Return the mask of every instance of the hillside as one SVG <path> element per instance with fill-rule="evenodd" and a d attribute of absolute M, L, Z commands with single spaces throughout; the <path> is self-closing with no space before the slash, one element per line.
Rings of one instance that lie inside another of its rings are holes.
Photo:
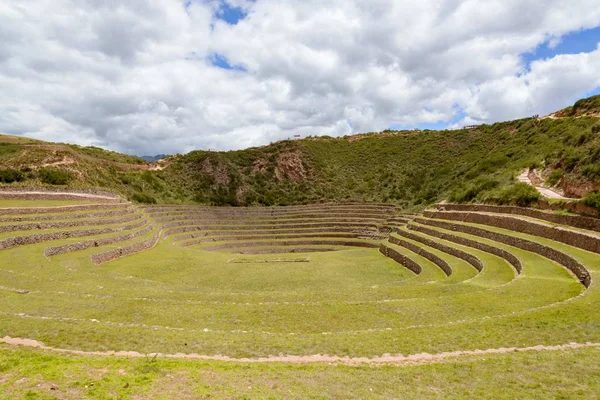
<path fill-rule="evenodd" d="M 579 101 L 573 106 L 541 119 L 531 118 L 480 126 L 474 129 L 438 131 L 389 131 L 338 138 L 312 137 L 295 141 L 281 141 L 267 146 L 227 152 L 194 151 L 185 155 L 169 156 L 155 163 L 148 163 L 142 159 L 96 148 L 43 142 L 8 136 L 0 136 L 0 180 L 3 185 L 22 186 L 57 186 L 77 188 L 101 188 L 115 191 L 137 202 L 182 203 L 194 202 L 221 205 L 280 205 L 330 201 L 372 201 L 392 203 L 407 207 L 423 205 L 446 198 L 460 202 L 476 200 L 481 201 L 509 202 L 518 198 L 535 197 L 536 193 L 515 183 L 515 177 L 525 168 L 536 168 L 541 178 L 563 190 L 567 195 L 581 197 L 600 188 L 600 137 L 598 131 L 600 108 L 600 96 Z"/>

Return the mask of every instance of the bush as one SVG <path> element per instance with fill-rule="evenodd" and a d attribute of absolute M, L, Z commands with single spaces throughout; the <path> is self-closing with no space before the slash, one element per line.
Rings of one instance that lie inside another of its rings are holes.
<path fill-rule="evenodd" d="M 20 182 L 24 180 L 25 180 L 25 178 L 24 174 L 17 170 L 11 169 L 3 169 L 5 170 L 0 170 L 0 182 L 3 183 L 7 183 Z"/>
<path fill-rule="evenodd" d="M 589 193 L 584 197 L 583 202 L 586 206 L 595 208 L 600 211 L 600 192 L 595 191 L 597 192 L 593 192 Z"/>
<path fill-rule="evenodd" d="M 600 123 L 598 123 L 594 125 L 591 129 L 592 133 L 596 134 L 600 134 Z"/>
<path fill-rule="evenodd" d="M 551 186 L 553 186 L 557 184 L 562 178 L 564 174 L 563 170 L 559 168 L 552 171 L 548 179 L 547 180 L 547 184 Z"/>
<path fill-rule="evenodd" d="M 38 176 L 42 183 L 53 185 L 65 185 L 69 183 L 73 178 L 71 174 L 65 171 L 56 169 L 42 169 L 38 172 Z"/>
<path fill-rule="evenodd" d="M 156 199 L 153 197 L 147 194 L 139 192 L 132 194 L 131 200 L 138 203 L 149 204 L 156 204 Z"/>
<path fill-rule="evenodd" d="M 540 193 L 532 186 L 525 183 L 518 182 L 499 191 L 489 196 L 488 200 L 496 202 L 499 204 L 515 204 L 522 207 L 528 206 L 532 203 L 540 199 Z"/>

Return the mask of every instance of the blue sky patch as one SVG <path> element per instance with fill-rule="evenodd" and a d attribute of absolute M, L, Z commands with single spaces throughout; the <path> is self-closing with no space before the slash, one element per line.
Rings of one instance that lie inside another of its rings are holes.
<path fill-rule="evenodd" d="M 467 115 L 458 105 L 454 105 L 455 113 L 454 117 L 447 121 L 440 121 L 428 123 L 421 123 L 410 125 L 396 124 L 389 127 L 390 130 L 404 130 L 419 129 L 423 130 L 427 129 L 434 130 L 443 130 L 448 128 L 448 126 L 452 125 L 457 123 L 467 116 Z"/>
<path fill-rule="evenodd" d="M 553 48 L 550 47 L 548 41 L 540 45 L 531 52 L 526 53 L 522 55 L 528 71 L 532 62 L 536 60 L 552 58 L 557 55 L 564 54 L 571 54 L 588 53 L 594 51 L 600 42 L 600 27 L 596 27 L 596 28 L 580 31 L 570 33 L 562 37 L 559 44 Z"/>
<path fill-rule="evenodd" d="M 235 65 L 230 63 L 228 59 L 224 56 L 218 53 L 213 53 L 208 57 L 208 61 L 214 66 L 220 68 L 230 70 L 242 71 L 247 72 L 246 68 L 240 65 Z"/>
<path fill-rule="evenodd" d="M 220 7 L 216 14 L 216 17 L 226 22 L 231 25 L 235 25 L 241 20 L 245 18 L 247 14 L 242 8 L 238 7 L 233 7 L 225 1 L 220 1 Z"/>

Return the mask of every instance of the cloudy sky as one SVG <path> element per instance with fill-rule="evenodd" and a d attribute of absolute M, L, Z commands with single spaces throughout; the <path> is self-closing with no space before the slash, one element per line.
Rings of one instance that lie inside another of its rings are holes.
<path fill-rule="evenodd" d="M 347 0 L 3 0 L 0 4 L 0 133 L 104 147 L 134 155 L 185 152 L 198 148 L 226 150 L 265 144 L 298 134 L 334 136 L 393 128 L 441 128 L 510 119 L 555 111 L 584 96 L 600 93 L 600 0 Z"/>

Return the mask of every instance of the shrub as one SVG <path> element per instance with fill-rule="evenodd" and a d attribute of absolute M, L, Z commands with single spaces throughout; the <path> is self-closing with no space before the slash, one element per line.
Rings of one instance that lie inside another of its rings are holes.
<path fill-rule="evenodd" d="M 561 169 L 559 168 L 552 171 L 548 179 L 547 178 L 547 183 L 551 186 L 553 186 L 557 184 L 562 178 L 565 172 Z"/>
<path fill-rule="evenodd" d="M 149 204 L 156 204 L 156 199 L 153 197 L 147 194 L 139 192 L 137 192 L 132 195 L 131 200 L 138 203 Z"/>
<path fill-rule="evenodd" d="M 506 187 L 499 191 L 489 196 L 488 200 L 494 201 L 500 204 L 515 204 L 522 207 L 528 206 L 532 203 L 540 199 L 540 193 L 532 186 L 525 183 L 518 182 L 513 185 Z"/>
<path fill-rule="evenodd" d="M 56 169 L 42 169 L 38 172 L 38 176 L 42 183 L 53 185 L 65 185 L 69 183 L 73 178 L 71 174 L 65 171 Z"/>
<path fill-rule="evenodd" d="M 591 129 L 592 133 L 596 134 L 600 134 L 600 123 L 598 123 L 594 125 Z"/>
<path fill-rule="evenodd" d="M 3 183 L 7 183 L 20 182 L 24 180 L 25 180 L 25 178 L 24 174 L 17 170 L 11 169 L 3 169 L 5 170 L 0 170 L 0 182 Z"/>
<path fill-rule="evenodd" d="M 583 200 L 584 205 L 595 208 L 600 211 L 600 192 L 596 191 L 597 192 L 591 192 L 586 195 Z"/>

